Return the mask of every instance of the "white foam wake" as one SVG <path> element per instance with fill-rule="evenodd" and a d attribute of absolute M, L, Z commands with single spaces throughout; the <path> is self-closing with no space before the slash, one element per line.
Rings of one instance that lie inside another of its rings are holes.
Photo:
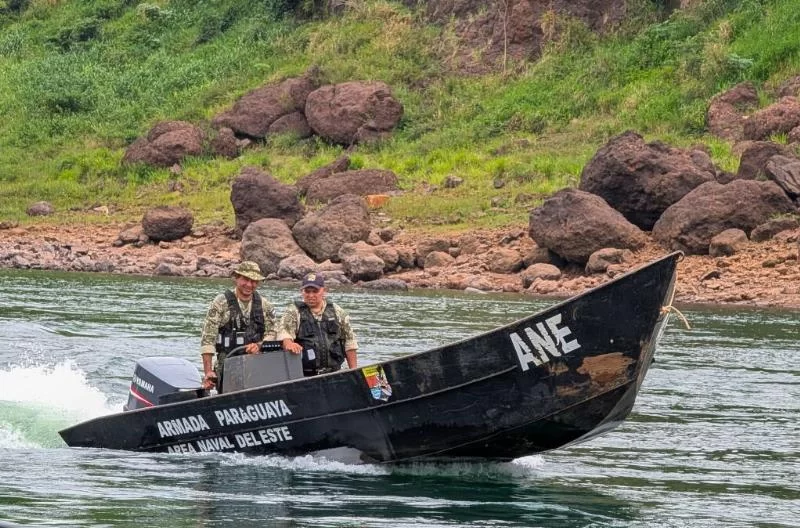
<path fill-rule="evenodd" d="M 0 401 L 37 403 L 81 414 L 88 418 L 105 414 L 115 411 L 109 406 L 106 396 L 88 383 L 85 374 L 70 361 L 65 361 L 54 366 L 13 366 L 5 370 L 0 370 Z"/>

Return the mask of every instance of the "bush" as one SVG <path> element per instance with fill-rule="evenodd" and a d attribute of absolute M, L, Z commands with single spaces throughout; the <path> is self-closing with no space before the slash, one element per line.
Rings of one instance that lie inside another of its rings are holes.
<path fill-rule="evenodd" d="M 55 36 L 48 38 L 48 42 L 54 44 L 63 51 L 69 51 L 77 44 L 90 41 L 99 37 L 101 33 L 101 21 L 93 17 L 88 17 L 80 20 L 68 27 L 61 28 Z"/>
<path fill-rule="evenodd" d="M 7 13 L 18 14 L 26 10 L 30 4 L 30 0 L 0 0 L 0 13 Z"/>

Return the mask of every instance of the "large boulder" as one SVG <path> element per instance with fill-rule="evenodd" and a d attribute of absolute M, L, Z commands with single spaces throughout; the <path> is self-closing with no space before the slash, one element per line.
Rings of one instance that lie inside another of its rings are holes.
<path fill-rule="evenodd" d="M 795 75 L 782 83 L 778 90 L 778 96 L 781 97 L 791 96 L 796 97 L 800 97 L 800 75 Z"/>
<path fill-rule="evenodd" d="M 343 265 L 343 270 L 349 279 L 354 282 L 361 281 L 370 281 L 378 279 L 382 276 L 386 266 L 384 261 L 376 254 L 375 247 L 370 245 L 363 241 L 352 243 L 346 243 L 342 245 L 338 253 L 338 256 Z"/>
<path fill-rule="evenodd" d="M 307 203 L 326 203 L 337 196 L 348 194 L 363 196 L 392 192 L 398 190 L 398 179 L 394 172 L 387 170 L 365 169 L 335 173 L 326 178 L 321 178 L 309 184 L 306 191 L 306 197 Z"/>
<path fill-rule="evenodd" d="M 767 176 L 779 186 L 792 199 L 797 200 L 800 196 L 800 159 L 778 155 L 775 155 L 768 160 L 766 167 Z"/>
<path fill-rule="evenodd" d="M 603 248 L 593 253 L 588 260 L 585 268 L 586 274 L 604 273 L 613 265 L 621 265 L 629 261 L 632 255 L 629 250 L 622 250 L 614 248 Z"/>
<path fill-rule="evenodd" d="M 289 134 L 302 139 L 310 137 L 313 133 L 303 112 L 296 111 L 285 115 L 275 120 L 270 126 L 268 130 L 268 135 Z"/>
<path fill-rule="evenodd" d="M 415 250 L 415 261 L 418 267 L 424 267 L 425 260 L 430 253 L 435 252 L 449 253 L 452 247 L 451 240 L 439 237 L 433 238 L 423 239 L 417 242 Z"/>
<path fill-rule="evenodd" d="M 291 255 L 280 261 L 277 272 L 278 279 L 295 279 L 300 280 L 307 274 L 316 270 L 318 266 L 313 260 L 304 253 L 301 254 Z"/>
<path fill-rule="evenodd" d="M 305 114 L 310 126 L 317 134 L 331 142 L 346 145 L 371 141 L 385 137 L 395 128 L 403 114 L 403 105 L 395 99 L 389 86 L 382 82 L 353 81 L 335 85 L 326 85 L 310 93 L 306 101 Z"/>
<path fill-rule="evenodd" d="M 707 127 L 710 133 L 725 139 L 736 141 L 744 139 L 744 124 L 749 113 L 758 108 L 759 100 L 757 91 L 753 83 L 748 81 L 737 85 L 726 91 L 713 97 L 706 114 Z"/>
<path fill-rule="evenodd" d="M 772 238 L 780 232 L 794 230 L 800 228 L 800 221 L 795 217 L 777 217 L 779 218 L 774 218 L 754 228 L 751 233 L 750 238 L 753 242 L 763 242 Z"/>
<path fill-rule="evenodd" d="M 621 213 L 633 224 L 644 230 L 650 230 L 664 211 L 697 186 L 709 181 L 715 181 L 715 170 L 708 156 L 700 151 L 688 151 L 672 148 L 660 142 L 645 143 L 642 137 L 634 132 L 628 131 L 612 139 L 598 151 L 583 169 L 579 189 L 600 196 L 612 207 Z"/>
<path fill-rule="evenodd" d="M 273 218 L 264 218 L 249 224 L 242 235 L 242 239 L 240 251 L 242 260 L 258 262 L 263 274 L 277 273 L 282 262 L 289 257 L 306 255 L 293 238 L 291 230 L 284 220 Z"/>
<path fill-rule="evenodd" d="M 147 210 L 142 219 L 141 223 L 144 234 L 152 241 L 170 241 L 177 240 L 190 234 L 194 219 L 192 213 L 185 208 L 173 206 L 160 206 Z"/>
<path fill-rule="evenodd" d="M 302 129 L 306 123 L 297 116 L 290 118 L 270 129 L 275 123 L 285 116 L 304 111 L 307 97 L 317 86 L 317 81 L 313 75 L 307 75 L 297 78 L 290 78 L 276 84 L 272 84 L 258 88 L 244 95 L 234 104 L 233 108 L 218 115 L 212 121 L 212 125 L 216 128 L 229 127 L 238 136 L 261 139 L 267 136 L 270 132 L 284 132 L 294 127 Z"/>
<path fill-rule="evenodd" d="M 300 246 L 313 258 L 318 262 L 329 259 L 337 263 L 339 259 L 338 253 L 343 244 L 357 242 L 361 240 L 365 241 L 369 234 L 371 229 L 368 209 L 363 198 L 353 195 L 342 195 L 333 200 L 320 210 L 307 215 L 295 224 L 292 230 L 293 235 Z"/>
<path fill-rule="evenodd" d="M 797 126 L 788 133 L 787 138 L 787 143 L 794 145 L 800 143 L 800 126 Z"/>
<path fill-rule="evenodd" d="M 744 125 L 744 139 L 759 140 L 765 140 L 774 134 L 782 134 L 789 133 L 791 130 L 800 125 L 800 102 L 796 97 L 784 97 L 775 103 L 751 115 Z"/>
<path fill-rule="evenodd" d="M 199 156 L 203 154 L 206 137 L 202 129 L 190 123 L 182 121 L 165 121 L 155 125 L 146 136 L 138 139 L 127 148 L 123 158 L 123 163 L 141 163 L 158 167 L 170 167 L 181 162 L 186 156 Z"/>
<path fill-rule="evenodd" d="M 767 172 L 767 162 L 774 156 L 778 155 L 792 157 L 792 151 L 790 147 L 769 141 L 754 141 L 747 144 L 740 157 L 740 162 L 736 177 L 738 179 L 755 179 L 766 176 Z"/>
<path fill-rule="evenodd" d="M 235 214 L 237 232 L 242 233 L 251 222 L 264 218 L 277 218 L 283 220 L 291 227 L 302 217 L 305 211 L 297 196 L 295 188 L 280 182 L 270 175 L 255 167 L 244 167 L 233 183 L 231 191 L 231 200 Z"/>
<path fill-rule="evenodd" d="M 49 202 L 45 201 L 40 201 L 32 204 L 26 208 L 26 214 L 29 216 L 48 216 L 54 213 L 55 209 L 53 205 Z"/>
<path fill-rule="evenodd" d="M 224 157 L 228 159 L 233 159 L 239 156 L 241 146 L 233 131 L 227 127 L 221 127 L 212 138 L 210 143 L 212 151 L 215 155 Z"/>
<path fill-rule="evenodd" d="M 348 155 L 343 155 L 332 162 L 311 172 L 297 180 L 295 186 L 299 195 L 305 196 L 309 187 L 318 181 L 326 179 L 334 174 L 347 171 L 350 165 L 350 159 Z"/>
<path fill-rule="evenodd" d="M 774 182 L 747 180 L 736 180 L 727 184 L 712 182 L 706 183 L 689 193 L 681 201 L 668 208 L 653 228 L 653 237 L 665 246 L 691 254 L 707 254 L 711 240 L 716 235 L 728 229 L 737 228 L 749 234 L 754 228 L 776 215 L 792 212 L 796 209 L 784 192 Z"/>
<path fill-rule="evenodd" d="M 713 257 L 718 257 L 731 256 L 741 251 L 746 245 L 748 241 L 747 234 L 740 229 L 727 229 L 716 235 L 711 240 L 709 246 L 709 255 Z"/>
<path fill-rule="evenodd" d="M 520 271 L 523 267 L 523 262 L 522 255 L 515 249 L 499 247 L 492 250 L 486 255 L 486 266 L 490 272 L 505 274 L 511 274 Z"/>
<path fill-rule="evenodd" d="M 567 188 L 559 191 L 549 198 L 539 207 L 531 211 L 529 221 L 529 235 L 539 246 L 547 248 L 567 260 L 582 264 L 586 263 L 592 253 L 600 249 L 609 247 L 634 250 L 643 247 L 646 242 L 646 235 L 600 197 L 580 190 Z"/>

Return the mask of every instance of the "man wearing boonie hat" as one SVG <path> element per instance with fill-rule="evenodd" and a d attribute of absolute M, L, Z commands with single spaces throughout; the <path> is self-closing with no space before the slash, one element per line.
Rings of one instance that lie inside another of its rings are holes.
<path fill-rule="evenodd" d="M 310 376 L 338 371 L 345 359 L 349 368 L 357 368 L 357 353 L 358 345 L 351 326 L 348 313 L 335 303 L 327 302 L 324 276 L 318 272 L 311 272 L 303 277 L 301 285 L 302 300 L 290 304 L 282 316 L 278 325 L 276 340 L 281 341 L 284 350 L 297 354 L 301 354 L 304 376 Z"/>
<path fill-rule="evenodd" d="M 262 341 L 273 340 L 276 319 L 274 307 L 263 297 L 256 292 L 256 288 L 264 278 L 257 263 L 250 261 L 242 261 L 233 272 L 234 289 L 226 291 L 216 296 L 210 305 L 202 328 L 200 354 L 202 358 L 204 374 L 203 387 L 209 389 L 216 385 L 218 390 L 222 391 L 224 361 L 227 355 L 235 349 L 243 347 L 246 353 L 251 354 L 259 353 Z M 216 352 L 216 365 L 211 366 Z"/>

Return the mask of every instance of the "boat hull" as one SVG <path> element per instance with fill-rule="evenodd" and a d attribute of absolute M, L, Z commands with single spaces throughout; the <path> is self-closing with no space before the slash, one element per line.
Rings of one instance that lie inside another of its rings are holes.
<path fill-rule="evenodd" d="M 510 459 L 581 442 L 612 430 L 628 416 L 653 357 L 657 340 L 665 325 L 679 256 L 675 253 L 513 324 L 445 346 L 367 367 L 96 418 L 59 432 L 69 446 L 157 452 L 240 452 L 255 455 L 277 454 L 294 455 L 345 447 L 358 450 L 365 461 L 394 462 L 429 458 Z"/>

